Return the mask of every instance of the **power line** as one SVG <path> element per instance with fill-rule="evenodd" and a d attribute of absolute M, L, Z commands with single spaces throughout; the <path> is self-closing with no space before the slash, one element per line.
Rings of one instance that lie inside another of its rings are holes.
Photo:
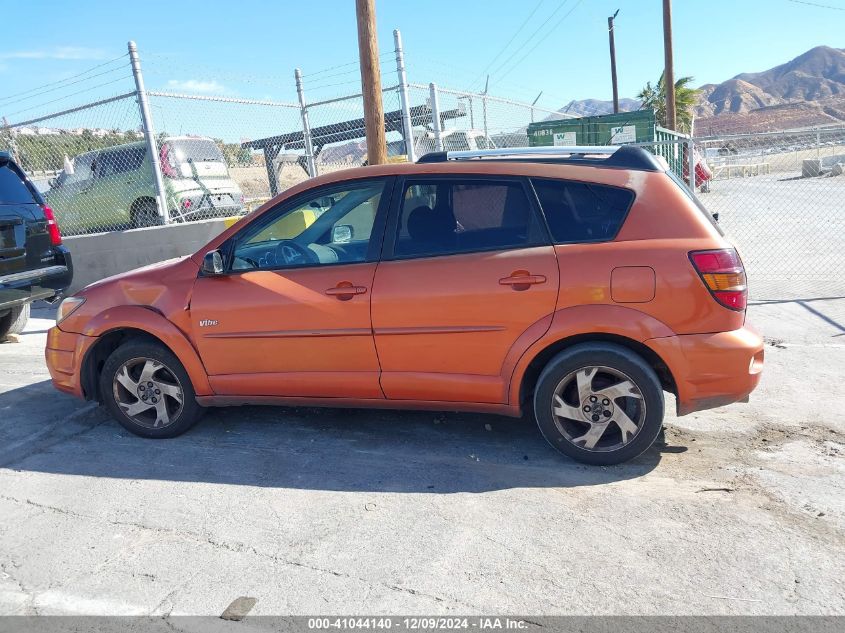
<path fill-rule="evenodd" d="M 36 109 L 65 99 L 74 96 L 85 93 L 98 88 L 116 83 L 116 82 L 128 79 L 132 77 L 124 76 L 111 81 L 88 87 L 83 90 L 60 97 L 56 99 L 32 106 L 15 112 L 9 113 L 5 116 L 11 116 Z"/>
<path fill-rule="evenodd" d="M 538 10 L 545 0 L 540 0 L 538 2 L 528 16 L 522 23 L 514 34 L 506 44 L 499 51 L 487 66 L 482 71 L 477 78 L 472 81 L 470 85 L 471 86 L 477 83 L 487 72 L 499 58 L 502 55 L 521 32 Z"/>
<path fill-rule="evenodd" d="M 552 35 L 560 24 L 580 5 L 583 0 L 577 0 L 576 4 L 557 21 L 546 34 L 537 41 L 531 49 L 530 49 L 511 66 L 508 71 L 498 77 L 497 81 L 500 81 L 509 74 L 516 68 L 541 44 L 551 35 Z"/>
<path fill-rule="evenodd" d="M 0 101 L 2 101 L 16 97 L 28 94 L 32 92 L 58 84 L 63 84 L 71 80 L 89 73 L 92 71 L 112 63 L 126 57 L 129 53 L 125 53 L 115 58 L 94 66 L 82 72 L 64 79 L 48 83 L 28 90 L 13 94 L 0 97 Z"/>
<path fill-rule="evenodd" d="M 787 0 L 790 2 L 814 7 L 819 8 L 823 8 L 832 10 L 845 11 L 845 7 L 841 7 L 828 5 L 809 1 L 805 0 Z"/>
<path fill-rule="evenodd" d="M 514 50 L 508 58 L 494 69 L 491 74 L 494 75 L 507 66 L 510 61 L 517 55 L 528 45 L 532 42 L 533 38 L 547 26 L 550 20 L 558 14 L 567 4 L 570 0 L 563 0 L 563 2 L 549 15 L 545 18 L 538 28 L 534 30 L 522 44 Z"/>
<path fill-rule="evenodd" d="M 42 95 L 58 90 L 62 90 L 70 86 L 87 81 L 111 73 L 118 71 L 125 71 L 125 68 L 121 67 L 115 67 L 100 73 L 94 74 L 60 86 L 56 86 L 43 91 L 31 94 L 15 100 L 1 104 L 5 107 L 7 107 L 20 102 L 29 100 Z"/>
<path fill-rule="evenodd" d="M 319 70 L 310 72 L 301 76 L 304 78 L 309 77 L 333 70 L 341 68 L 345 68 L 351 66 L 359 66 L 359 61 L 354 61 L 329 67 Z M 396 53 L 393 51 L 389 51 L 379 55 L 380 58 L 391 57 Z"/>

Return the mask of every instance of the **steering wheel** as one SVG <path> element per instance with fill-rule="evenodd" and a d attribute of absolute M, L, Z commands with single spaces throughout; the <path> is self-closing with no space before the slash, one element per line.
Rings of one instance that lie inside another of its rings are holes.
<path fill-rule="evenodd" d="M 310 250 L 300 245 L 292 240 L 281 240 L 276 245 L 273 252 L 275 260 L 278 264 L 282 262 L 287 265 L 300 265 L 308 263 L 319 263 L 317 255 Z"/>

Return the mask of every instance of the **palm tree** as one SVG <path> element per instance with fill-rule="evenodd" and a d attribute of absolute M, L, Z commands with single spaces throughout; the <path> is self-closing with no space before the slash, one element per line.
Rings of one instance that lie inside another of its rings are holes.
<path fill-rule="evenodd" d="M 676 121 L 677 132 L 689 133 L 692 127 L 693 109 L 698 99 L 700 91 L 688 86 L 693 81 L 693 77 L 687 76 L 678 79 L 675 83 Z M 649 81 L 637 96 L 642 102 L 641 109 L 654 109 L 658 124 L 666 127 L 666 93 L 663 72 L 655 87 Z"/>

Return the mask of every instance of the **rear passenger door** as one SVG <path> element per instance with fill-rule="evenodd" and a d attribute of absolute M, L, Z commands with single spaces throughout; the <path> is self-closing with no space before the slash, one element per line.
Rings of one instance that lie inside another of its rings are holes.
<path fill-rule="evenodd" d="M 94 185 L 91 189 L 90 196 L 91 204 L 101 226 L 108 227 L 119 227 L 132 223 L 131 206 L 137 195 L 139 187 L 143 185 L 139 172 L 145 156 L 146 148 L 142 146 L 111 149 L 100 153 L 96 161 L 94 172 Z"/>
<path fill-rule="evenodd" d="M 509 375 L 502 375 L 507 354 L 518 340 L 525 347 L 543 334 L 549 325 L 540 324 L 526 334 L 530 327 L 555 311 L 558 289 L 558 265 L 544 225 L 523 179 L 442 176 L 404 179 L 394 196 L 383 255 L 375 275 L 372 298 L 372 322 L 381 371 L 381 386 L 388 399 L 506 403 Z"/>

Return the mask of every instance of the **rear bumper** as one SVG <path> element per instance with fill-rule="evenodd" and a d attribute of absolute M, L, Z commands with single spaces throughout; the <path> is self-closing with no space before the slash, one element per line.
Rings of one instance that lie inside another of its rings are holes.
<path fill-rule="evenodd" d="M 82 370 L 82 362 L 87 352 L 98 338 L 79 334 L 65 332 L 54 326 L 48 331 L 45 352 L 45 360 L 55 388 L 59 390 L 81 398 L 85 398 L 81 383 Z"/>
<path fill-rule="evenodd" d="M 0 275 L 0 305 L 2 309 L 33 302 L 40 299 L 49 300 L 59 295 L 70 286 L 73 276 L 73 268 L 70 252 L 63 246 L 53 248 L 53 263 L 43 267 Z"/>
<path fill-rule="evenodd" d="M 677 403 L 678 415 L 683 415 L 732 403 L 746 400 L 759 383 L 764 363 L 764 342 L 759 333 L 748 325 L 737 330 L 711 334 L 683 335 L 650 339 L 644 342 L 664 360 L 672 374 L 677 390 Z"/>

